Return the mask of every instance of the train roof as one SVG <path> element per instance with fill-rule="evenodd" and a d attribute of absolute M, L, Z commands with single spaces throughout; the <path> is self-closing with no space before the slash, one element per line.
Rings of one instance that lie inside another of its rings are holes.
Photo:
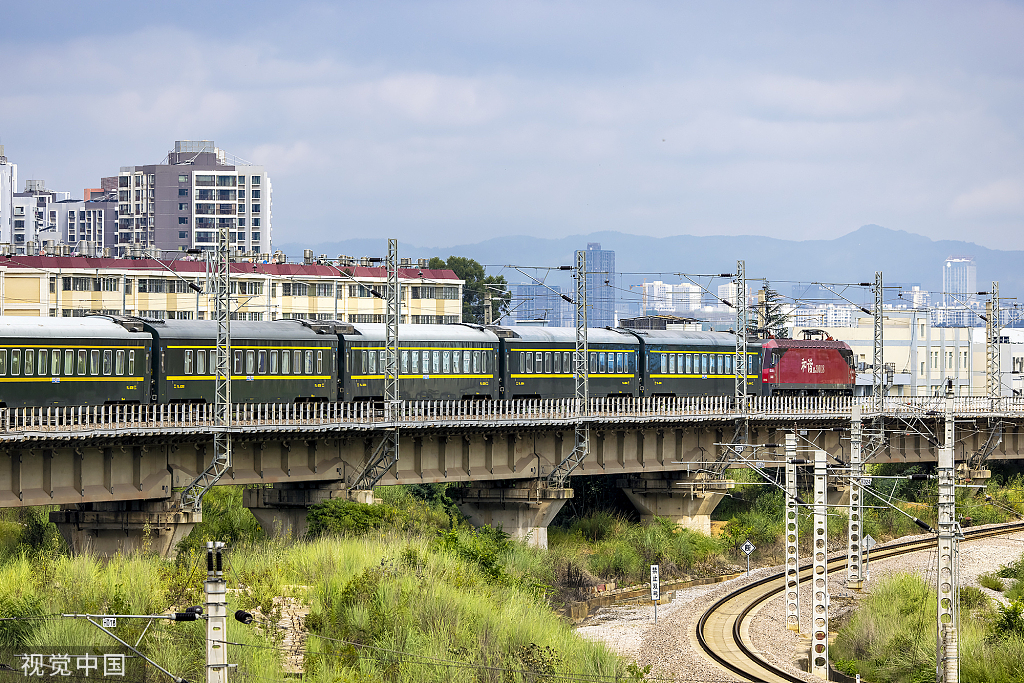
<path fill-rule="evenodd" d="M 400 324 L 398 332 L 399 341 L 448 341 L 490 343 L 497 343 L 498 339 L 493 332 L 477 327 L 459 324 Z M 344 333 L 343 336 L 350 341 L 364 340 L 369 341 L 384 341 L 386 337 L 386 331 L 384 323 L 352 323 L 351 327 L 355 329 L 356 334 Z"/>
<path fill-rule="evenodd" d="M 733 333 L 722 332 L 671 330 L 636 330 L 626 327 L 627 331 L 642 337 L 645 342 L 649 344 L 669 345 L 673 344 L 686 345 L 702 345 L 735 349 L 736 337 Z M 747 340 L 747 349 L 758 349 L 761 344 L 760 340 Z"/>
<path fill-rule="evenodd" d="M 286 320 L 260 322 L 240 321 L 231 321 L 230 330 L 232 339 L 290 341 L 309 339 L 323 340 L 325 336 L 297 321 Z M 216 340 L 217 334 L 217 321 L 171 320 L 154 320 L 142 319 L 144 328 L 158 338 Z"/>
<path fill-rule="evenodd" d="M 137 339 L 141 337 L 148 338 L 148 334 L 131 331 L 108 318 L 98 317 L 60 318 L 9 316 L 1 316 L 0 321 L 0 337 L 41 338 L 76 338 Z"/>
<path fill-rule="evenodd" d="M 529 342 L 552 343 L 564 343 L 575 344 L 576 332 L 574 327 L 545 327 L 523 326 L 501 328 L 512 332 L 509 338 Z M 588 343 L 609 343 L 630 345 L 639 343 L 636 338 L 621 331 L 603 328 L 588 328 L 587 333 Z"/>
<path fill-rule="evenodd" d="M 831 340 L 806 340 L 784 339 L 770 339 L 762 342 L 763 349 L 782 348 L 820 348 L 846 350 L 851 350 L 851 348 L 846 342 Z"/>

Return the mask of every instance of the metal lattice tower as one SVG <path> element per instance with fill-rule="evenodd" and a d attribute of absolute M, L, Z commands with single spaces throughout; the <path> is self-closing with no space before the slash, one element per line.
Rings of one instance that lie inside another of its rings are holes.
<path fill-rule="evenodd" d="M 986 382 L 987 396 L 992 399 L 997 398 L 1002 394 L 999 339 L 1001 335 L 1000 306 L 998 283 L 994 280 L 992 284 L 990 301 L 986 303 Z"/>
<path fill-rule="evenodd" d="M 217 324 L 215 376 L 213 455 L 211 463 L 182 493 L 182 506 L 184 510 L 197 512 L 201 510 L 202 498 L 231 467 L 232 447 L 231 350 L 230 329 L 231 307 L 230 246 L 228 226 L 223 225 L 218 228 L 217 254 L 213 260 L 213 276 L 209 279 L 214 295 L 214 318 Z"/>
<path fill-rule="evenodd" d="M 884 409 L 885 387 L 884 354 L 883 309 L 883 280 L 881 271 L 875 271 L 873 321 L 874 325 L 873 346 L 872 386 L 872 406 L 875 413 L 880 415 Z"/>
<path fill-rule="evenodd" d="M 575 271 L 576 285 L 576 346 L 573 358 L 573 364 L 576 392 L 575 396 L 578 418 L 575 428 L 573 451 L 552 470 L 548 477 L 548 485 L 552 488 L 564 488 L 568 477 L 584 460 L 589 452 L 589 423 L 586 419 L 589 410 L 589 383 L 587 321 L 587 297 L 586 288 L 587 266 L 585 250 L 577 250 L 576 255 Z"/>
<path fill-rule="evenodd" d="M 826 451 L 816 450 L 814 454 L 814 496 L 812 545 L 813 551 L 812 596 L 812 616 L 811 674 L 823 679 L 828 680 L 828 668 L 829 648 L 828 637 L 829 625 L 828 612 L 829 602 L 827 564 L 827 470 Z"/>
<path fill-rule="evenodd" d="M 794 433 L 786 433 L 785 450 L 786 461 L 785 470 L 786 517 L 786 562 L 785 566 L 786 586 L 786 623 L 789 630 L 800 632 L 799 541 L 797 474 L 795 459 L 797 439 Z"/>
<path fill-rule="evenodd" d="M 385 421 L 392 423 L 384 432 L 382 440 L 372 454 L 366 465 L 350 486 L 352 490 L 371 490 L 387 472 L 398 462 L 400 430 L 398 424 L 402 406 L 399 390 L 399 378 L 398 355 L 400 308 L 400 293 L 398 273 L 398 239 L 389 239 L 386 264 L 387 276 L 385 299 L 386 308 L 385 321 L 385 355 L 383 367 L 384 381 L 384 403 Z"/>
<path fill-rule="evenodd" d="M 856 404 L 852 409 L 851 424 L 848 535 L 847 588 L 862 588 L 864 579 L 863 562 L 863 493 L 861 481 L 863 473 L 862 450 L 862 407 Z"/>
<path fill-rule="evenodd" d="M 737 263 L 736 280 L 737 288 L 735 305 L 736 317 L 736 335 L 734 367 L 735 373 L 735 395 L 739 411 L 745 415 L 747 408 L 747 379 L 746 375 L 747 335 L 748 324 L 747 315 L 747 300 L 745 270 L 745 262 L 740 259 Z"/>
<path fill-rule="evenodd" d="M 948 380 L 946 386 L 944 439 L 938 454 L 938 561 L 937 586 L 937 682 L 942 683 L 957 683 L 959 671 L 957 603 L 958 591 L 956 572 L 957 535 L 955 502 L 954 405 L 952 382 Z"/>

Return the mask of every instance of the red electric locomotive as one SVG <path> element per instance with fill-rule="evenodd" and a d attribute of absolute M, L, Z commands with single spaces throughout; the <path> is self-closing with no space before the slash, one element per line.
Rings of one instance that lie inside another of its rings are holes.
<path fill-rule="evenodd" d="M 762 387 L 764 395 L 817 396 L 852 396 L 856 376 L 855 363 L 851 347 L 844 342 L 836 341 L 821 330 L 805 330 L 803 340 L 771 339 L 762 342 Z"/>

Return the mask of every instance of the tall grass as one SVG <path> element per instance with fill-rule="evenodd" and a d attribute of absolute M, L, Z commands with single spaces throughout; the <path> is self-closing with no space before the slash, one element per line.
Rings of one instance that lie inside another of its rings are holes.
<path fill-rule="evenodd" d="M 847 671 L 854 670 L 867 680 L 906 683 L 934 680 L 936 660 L 936 595 L 934 589 L 917 575 L 897 574 L 880 581 L 845 625 L 840 628 L 831 651 L 834 660 L 843 660 Z M 972 594 L 961 600 L 960 641 L 961 680 L 967 683 L 1011 683 L 1024 681 L 1024 633 L 998 628 L 999 611 L 980 596 Z"/>

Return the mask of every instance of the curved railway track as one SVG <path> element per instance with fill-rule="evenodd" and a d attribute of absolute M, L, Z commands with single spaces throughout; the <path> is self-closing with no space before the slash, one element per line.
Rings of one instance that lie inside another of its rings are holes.
<path fill-rule="evenodd" d="M 748 624 L 756 608 L 784 591 L 785 574 L 780 572 L 747 585 L 717 601 L 697 620 L 696 637 L 699 645 L 709 657 L 744 680 L 767 683 L 805 683 L 803 679 L 774 666 L 759 655 L 747 641 Z M 871 557 L 873 561 L 933 548 L 936 543 L 935 538 L 900 543 L 872 550 Z M 965 531 L 966 542 L 1024 530 L 1024 521 L 993 527 Z M 844 555 L 829 558 L 828 571 L 831 573 L 846 569 L 847 561 Z M 801 585 L 810 581 L 812 564 L 801 565 Z"/>

